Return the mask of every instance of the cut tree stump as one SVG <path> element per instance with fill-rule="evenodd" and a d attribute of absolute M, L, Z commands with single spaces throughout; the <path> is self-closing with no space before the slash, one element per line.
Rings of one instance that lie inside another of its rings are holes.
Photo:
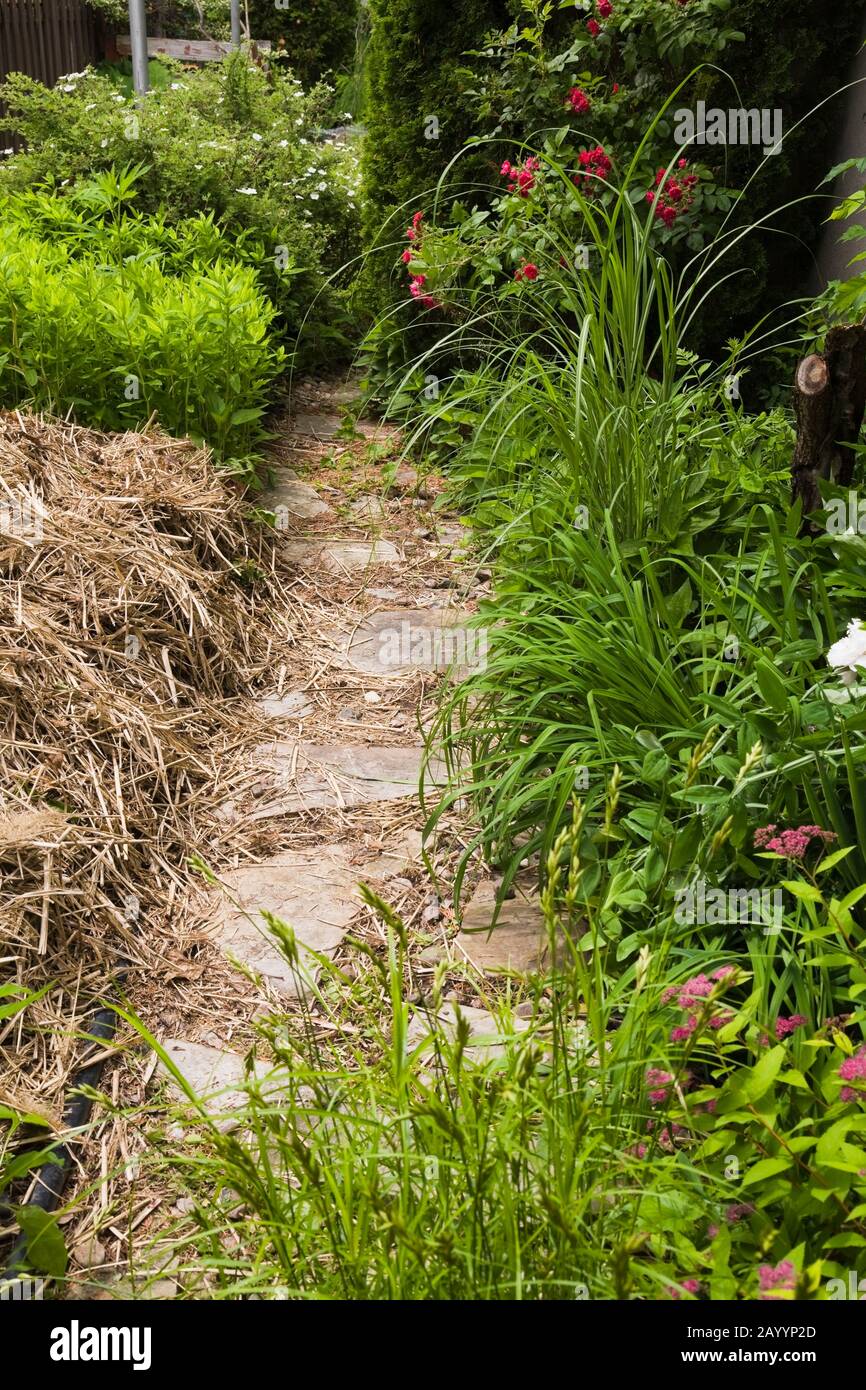
<path fill-rule="evenodd" d="M 866 407 L 866 324 L 833 327 L 827 334 L 824 353 L 808 355 L 798 363 L 794 386 L 794 400 L 797 434 L 792 464 L 792 499 L 801 499 L 804 518 L 821 507 L 819 479 L 823 478 L 844 487 L 851 484 L 856 456 L 854 446 L 858 439 Z M 810 530 L 809 523 L 804 521 L 803 530 Z"/>

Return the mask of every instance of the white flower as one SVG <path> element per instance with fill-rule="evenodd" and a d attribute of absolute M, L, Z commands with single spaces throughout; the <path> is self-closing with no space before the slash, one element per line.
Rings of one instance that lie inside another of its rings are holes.
<path fill-rule="evenodd" d="M 251 135 L 251 139 L 254 141 L 260 142 L 263 138 L 260 133 L 253 132 Z"/>
<path fill-rule="evenodd" d="M 319 200 L 319 192 L 313 192 L 309 195 L 312 200 Z"/>
<path fill-rule="evenodd" d="M 185 90 L 185 84 L 181 82 L 172 82 L 170 85 L 172 90 Z"/>
<path fill-rule="evenodd" d="M 250 196 L 254 196 L 258 193 L 255 187 L 241 187 L 235 190 L 239 194 Z"/>
<path fill-rule="evenodd" d="M 280 148 L 286 148 L 289 143 L 287 139 L 283 139 L 278 142 Z"/>
<path fill-rule="evenodd" d="M 849 686 L 855 682 L 857 667 L 866 666 L 866 630 L 861 620 L 856 619 L 849 622 L 846 636 L 842 638 L 832 645 L 827 654 L 827 661 L 830 666 L 837 670 L 843 683 Z"/>
<path fill-rule="evenodd" d="M 318 184 L 317 187 L 319 191 L 326 191 L 327 187 L 327 183 L 323 181 Z"/>

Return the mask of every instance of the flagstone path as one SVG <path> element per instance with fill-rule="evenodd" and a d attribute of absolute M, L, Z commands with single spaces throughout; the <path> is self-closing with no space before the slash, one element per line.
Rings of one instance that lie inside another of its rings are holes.
<path fill-rule="evenodd" d="M 275 653 L 275 685 L 257 704 L 274 729 L 258 750 L 245 793 L 219 809 L 227 824 L 261 837 L 268 853 L 245 849 L 202 902 L 202 919 L 211 945 L 256 977 L 267 999 L 278 1005 L 313 991 L 319 956 L 333 956 L 364 909 L 357 885 L 365 881 L 386 899 L 418 897 L 417 922 L 439 939 L 420 956 L 431 972 L 442 956 L 482 972 L 538 970 L 546 949 L 540 909 L 530 888 L 507 900 L 491 934 L 496 884 L 484 877 L 467 904 L 460 930 L 420 864 L 422 833 L 431 800 L 446 783 L 445 765 L 435 756 L 426 761 L 422 730 L 428 724 L 431 691 L 441 679 L 458 679 L 485 657 L 478 635 L 464 625 L 488 590 L 489 574 L 467 557 L 467 531 L 458 518 L 435 510 L 436 486 L 420 484 L 414 470 L 400 461 L 394 430 L 367 420 L 348 427 L 341 411 L 354 394 L 342 384 L 320 385 L 304 399 L 278 447 L 272 484 L 258 502 L 275 513 L 280 545 L 304 622 L 290 650 Z M 164 1036 L 171 1059 L 196 1088 L 214 1095 L 214 1107 L 242 1071 L 242 1053 L 231 1046 L 236 1025 L 205 1017 L 194 1036 Z M 291 925 L 299 945 L 300 969 L 292 972 L 265 926 L 263 911 Z M 496 1027 L 488 1011 L 467 1004 L 476 1055 L 495 1043 Z M 409 1037 L 416 1043 L 438 1023 L 416 1013 Z M 428 807 L 418 796 L 423 769 Z"/>

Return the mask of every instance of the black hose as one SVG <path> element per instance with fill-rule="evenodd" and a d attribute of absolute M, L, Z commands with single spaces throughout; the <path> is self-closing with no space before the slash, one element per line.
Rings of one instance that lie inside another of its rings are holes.
<path fill-rule="evenodd" d="M 52 1212 L 59 1203 L 71 1168 L 72 1154 L 70 1145 L 63 1143 L 55 1149 L 52 1157 L 45 1162 L 38 1172 L 33 1193 L 25 1206 L 38 1208 L 46 1212 Z M 86 1063 L 76 1074 L 72 1081 L 63 1115 L 64 1129 L 77 1130 L 87 1122 L 92 1108 L 91 1097 L 80 1093 L 81 1088 L 95 1089 L 99 1081 L 104 1063 L 104 1057 L 91 1063 Z M 87 1036 L 91 1040 L 102 1043 L 110 1042 L 114 1037 L 117 1025 L 117 1016 L 114 1010 L 106 1007 L 97 1012 Z M 5 1281 L 18 1279 L 26 1267 L 29 1236 L 22 1234 L 14 1246 L 7 1268 L 0 1276 L 0 1287 Z"/>

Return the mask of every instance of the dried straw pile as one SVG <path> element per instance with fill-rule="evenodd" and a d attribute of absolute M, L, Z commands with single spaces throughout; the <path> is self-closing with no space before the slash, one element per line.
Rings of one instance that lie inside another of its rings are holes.
<path fill-rule="evenodd" d="M 118 955 L 147 960 L 148 928 L 163 929 L 188 856 L 199 849 L 208 855 L 219 836 L 218 808 L 235 764 L 262 735 L 245 693 L 269 665 L 271 641 L 280 639 L 280 601 L 268 531 L 250 522 L 247 508 L 215 472 L 204 450 L 159 436 L 105 434 L 0 412 L 0 959 L 0 977 L 37 985 L 41 976 L 63 983 L 66 1001 L 38 1006 L 68 1017 L 72 992 L 84 1008 L 100 992 Z M 22 1039 L 38 1074 L 40 1061 L 56 1075 L 68 1069 L 46 1041 L 9 1023 L 0 1027 L 0 1042 L 13 1050 L 0 1064 L 19 1062 Z"/>

